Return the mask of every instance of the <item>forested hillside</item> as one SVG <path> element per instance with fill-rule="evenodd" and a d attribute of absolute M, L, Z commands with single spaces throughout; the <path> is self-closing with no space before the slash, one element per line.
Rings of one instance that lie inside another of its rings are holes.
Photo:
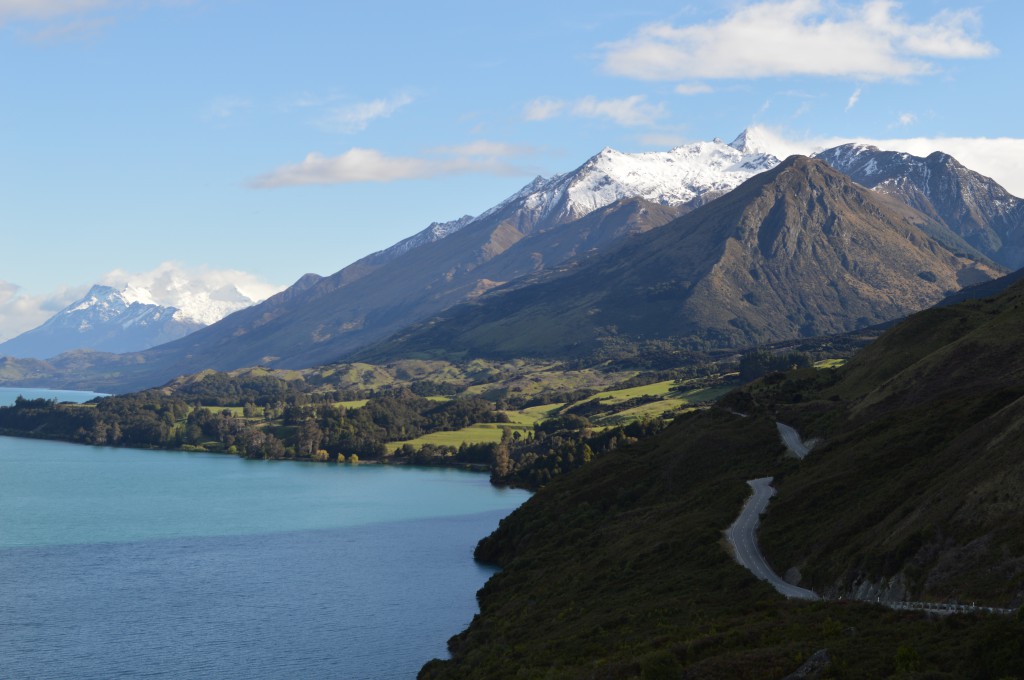
<path fill-rule="evenodd" d="M 607 456 L 546 486 L 478 546 L 477 558 L 504 568 L 480 593 L 481 613 L 466 631 L 451 640 L 452 661 L 434 661 L 422 670 L 422 678 L 519 677 L 549 673 L 568 678 L 784 678 L 817 652 L 828 661 L 824 677 L 1013 678 L 1024 668 L 1024 494 L 1024 461 L 1020 456 L 1024 419 L 1024 287 L 1016 285 L 998 297 L 922 312 L 893 328 L 841 369 L 806 368 L 769 374 L 726 397 L 719 408 L 680 417 L 665 432 Z M 778 492 L 762 522 L 761 541 L 774 570 L 827 598 L 815 603 L 788 601 L 734 562 L 722 537 L 748 496 L 747 479 L 772 476 Z M 975 603 L 1019 610 L 1016 616 L 978 613 L 941 616 L 889 610 L 884 603 L 905 600 Z M 777 419 L 795 425 L 806 438 L 821 438 L 803 461 L 788 455 L 774 426 Z"/>

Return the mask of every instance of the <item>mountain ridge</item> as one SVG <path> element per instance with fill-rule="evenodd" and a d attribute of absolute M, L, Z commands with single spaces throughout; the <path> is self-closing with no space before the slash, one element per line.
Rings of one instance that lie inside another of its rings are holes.
<path fill-rule="evenodd" d="M 967 244 L 999 264 L 1013 270 L 1024 267 L 1024 200 L 1014 196 L 992 179 L 967 168 L 950 155 L 938 150 L 923 158 L 902 152 L 885 151 L 873 146 L 858 144 L 845 144 L 823 151 L 815 155 L 864 186 L 897 199 L 944 224 Z"/>
<path fill-rule="evenodd" d="M 763 153 L 745 154 L 721 142 L 703 142 L 664 152 L 630 155 L 606 149 L 572 171 L 548 180 L 538 178 L 477 218 L 436 224 L 391 248 L 365 257 L 327 277 L 304 277 L 301 284 L 190 335 L 133 357 L 77 356 L 72 364 L 93 360 L 97 371 L 114 371 L 125 378 L 124 387 L 136 388 L 164 382 L 181 373 L 255 365 L 298 368 L 334 361 L 355 349 L 383 339 L 407 325 L 522 276 L 583 256 L 581 249 L 602 249 L 635 231 L 651 229 L 722 193 L 778 160 Z M 600 209 L 602 225 L 565 228 Z"/>
<path fill-rule="evenodd" d="M 843 332 L 879 323 L 931 305 L 951 291 L 995 277 L 999 272 L 988 264 L 957 255 L 928 234 L 945 227 L 897 201 L 861 187 L 820 161 L 797 156 L 751 179 L 726 196 L 649 233 L 632 238 L 580 268 L 552 273 L 529 288 L 500 289 L 476 302 L 456 307 L 377 351 L 359 355 L 380 358 L 404 351 L 423 352 L 432 346 L 486 356 L 553 355 L 595 350 L 599 338 L 631 337 L 637 340 L 689 339 L 689 345 L 744 346 L 797 337 Z"/>

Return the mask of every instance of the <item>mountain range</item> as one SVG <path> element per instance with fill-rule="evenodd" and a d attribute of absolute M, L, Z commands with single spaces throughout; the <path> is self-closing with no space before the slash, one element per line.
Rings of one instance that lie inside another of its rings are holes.
<path fill-rule="evenodd" d="M 872 146 L 847 144 L 824 151 L 815 155 L 860 184 L 893 197 L 944 224 L 978 252 L 1014 271 L 1024 266 L 1024 200 L 1013 196 L 992 179 L 970 170 L 950 155 L 937 151 L 924 158 L 900 152 L 884 151 Z"/>
<path fill-rule="evenodd" d="M 259 299 L 242 291 L 237 285 L 220 282 L 213 284 L 199 280 L 187 280 L 178 276 L 169 268 L 163 266 L 153 284 L 93 285 L 85 296 L 73 302 L 38 327 L 25 332 L 0 344 L 0 356 L 44 359 L 75 350 L 89 350 L 112 353 L 135 352 L 172 341 L 218 321 L 231 313 L 257 303 Z"/>
<path fill-rule="evenodd" d="M 1015 262 L 1012 220 L 1020 202 L 989 180 L 948 160 L 947 184 L 953 182 L 956 196 L 973 196 L 970 209 L 939 200 L 920 170 L 922 159 L 899 154 L 886 158 L 886 178 L 869 191 L 825 166 L 826 162 L 865 177 L 876 149 L 844 146 L 821 153 L 818 161 L 789 162 L 784 173 L 769 174 L 780 163 L 750 131 L 728 144 L 716 139 L 657 153 L 625 154 L 607 148 L 570 173 L 535 180 L 482 215 L 435 224 L 390 248 L 367 256 L 326 278 L 310 273 L 281 293 L 178 340 L 137 353 L 121 355 L 76 352 L 29 365 L 8 359 L 0 367 L 1 380 L 99 387 L 117 391 L 157 385 L 183 373 L 258 365 L 298 369 L 360 355 L 384 359 L 393 354 L 445 350 L 454 358 L 468 353 L 579 356 L 619 344 L 670 341 L 677 348 L 740 346 L 804 335 L 839 332 L 906 315 L 966 286 L 1002 274 L 1001 264 Z M 1000 248 L 978 236 L 981 223 L 1000 237 Z M 921 190 L 886 191 L 890 184 L 908 187 L 924 182 Z"/>
<path fill-rule="evenodd" d="M 791 338 L 836 334 L 869 326 L 927 307 L 960 288 L 998 277 L 1003 271 L 972 250 L 942 223 L 880 193 L 866 189 L 820 160 L 794 156 L 771 170 L 759 174 L 725 196 L 654 231 L 633 237 L 603 254 L 533 278 L 530 285 L 515 286 L 452 308 L 423 327 L 415 328 L 390 343 L 372 349 L 368 357 L 464 352 L 468 355 L 496 357 L 589 355 L 605 346 L 656 341 L 673 342 L 678 348 L 743 347 Z"/>

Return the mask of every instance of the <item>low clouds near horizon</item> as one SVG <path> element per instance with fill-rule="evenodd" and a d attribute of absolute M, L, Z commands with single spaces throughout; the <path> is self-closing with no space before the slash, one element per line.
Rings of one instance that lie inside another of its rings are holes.
<path fill-rule="evenodd" d="M 282 286 L 269 283 L 250 273 L 238 270 L 213 269 L 205 266 L 189 267 L 174 262 L 165 262 L 148 272 L 132 272 L 116 269 L 100 277 L 98 281 L 92 283 L 62 287 L 54 291 L 41 294 L 29 293 L 15 283 L 0 280 L 0 343 L 39 326 L 60 311 L 83 297 L 94 283 L 122 288 L 128 285 L 148 288 L 157 304 L 172 305 L 174 297 L 182 288 L 216 290 L 232 286 L 251 299 L 262 300 L 282 290 Z"/>
<path fill-rule="evenodd" d="M 938 151 L 951 155 L 968 168 L 992 178 L 1015 196 L 1024 198 L 1024 138 L 948 137 L 916 137 L 894 138 L 844 137 L 836 136 L 798 137 L 773 128 L 757 126 L 753 128 L 770 152 L 782 158 L 794 154 L 808 155 L 832 147 L 849 143 L 867 144 L 884 150 L 899 151 L 922 157 Z"/>
<path fill-rule="evenodd" d="M 483 140 L 479 140 L 462 146 L 439 147 L 417 156 L 392 156 L 375 149 L 353 148 L 339 155 L 330 157 L 317 153 L 311 153 L 298 163 L 285 165 L 248 182 L 251 187 L 261 189 L 308 185 L 327 185 L 366 182 L 391 182 L 400 180 L 425 179 L 449 175 L 467 174 L 520 175 L 526 170 L 510 161 L 512 157 L 521 156 L 533 152 L 530 148 Z"/>

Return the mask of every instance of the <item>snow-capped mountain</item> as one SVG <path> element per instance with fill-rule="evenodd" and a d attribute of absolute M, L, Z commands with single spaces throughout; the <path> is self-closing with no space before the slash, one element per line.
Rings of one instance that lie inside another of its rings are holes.
<path fill-rule="evenodd" d="M 1024 267 L 1024 200 L 1013 196 L 995 181 L 964 166 L 947 153 L 935 152 L 926 157 L 918 157 L 907 153 L 881 150 L 874 146 L 859 144 L 846 144 L 819 152 L 816 156 L 862 185 L 895 198 L 940 221 L 970 246 L 994 261 L 1012 269 Z"/>
<path fill-rule="evenodd" d="M 669 151 L 629 154 L 606 148 L 572 173 L 553 177 L 539 186 L 536 180 L 526 188 L 534 190 L 525 197 L 524 206 L 543 217 L 553 217 L 560 222 L 578 219 L 598 209 L 625 198 L 638 198 L 665 205 L 700 205 L 729 191 L 754 175 L 774 167 L 779 163 L 779 158 L 759 150 L 751 150 L 744 133 L 731 144 L 716 140 L 677 147 Z"/>
<path fill-rule="evenodd" d="M 606 148 L 570 172 L 549 178 L 538 177 L 479 217 L 437 223 L 386 250 L 371 254 L 328 276 L 306 275 L 291 287 L 262 302 L 178 340 L 150 349 L 141 355 L 109 361 L 125 369 L 103 388 L 116 390 L 159 384 L 178 375 L 208 368 L 227 369 L 245 366 L 304 367 L 335 361 L 462 302 L 474 300 L 502 286 L 528 286 L 533 278 L 552 270 L 566 271 L 638 234 L 656 230 L 780 163 L 749 130 L 730 144 L 717 140 L 684 145 L 665 152 L 625 153 Z"/>
<path fill-rule="evenodd" d="M 517 212 L 517 221 L 539 225 L 560 224 L 576 220 L 622 199 L 637 198 L 663 205 L 697 207 L 729 191 L 754 175 L 775 167 L 781 160 L 767 151 L 768 145 L 758 137 L 756 130 L 747 129 L 728 145 L 720 139 L 680 146 L 665 152 L 625 153 L 607 147 L 574 171 L 547 178 L 538 176 L 513 195 L 476 217 L 467 216 L 448 222 L 432 224 L 422 231 L 366 259 L 375 264 L 392 259 L 422 245 L 443 239 L 471 225 L 503 213 Z"/>
<path fill-rule="evenodd" d="M 210 289 L 195 281 L 189 281 L 165 274 L 150 281 L 148 286 L 129 284 L 117 287 L 98 284 L 93 286 L 84 297 L 72 303 L 38 327 L 0 344 L 0 356 L 48 358 L 67 351 L 85 349 L 117 353 L 142 350 L 180 338 L 257 302 L 244 294 L 235 285 L 227 284 Z"/>

